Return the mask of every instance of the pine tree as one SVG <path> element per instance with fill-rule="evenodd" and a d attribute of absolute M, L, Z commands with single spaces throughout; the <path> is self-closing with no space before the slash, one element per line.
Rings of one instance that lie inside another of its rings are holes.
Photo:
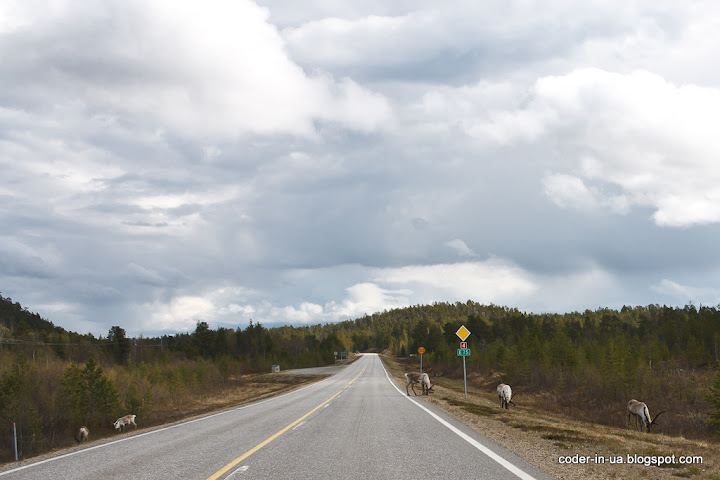
<path fill-rule="evenodd" d="M 82 369 L 76 365 L 71 365 L 66 371 L 61 383 L 60 398 L 69 415 L 68 420 L 74 423 L 97 424 L 110 419 L 113 410 L 117 408 L 119 395 L 113 383 L 104 373 L 101 366 L 91 357 Z"/>

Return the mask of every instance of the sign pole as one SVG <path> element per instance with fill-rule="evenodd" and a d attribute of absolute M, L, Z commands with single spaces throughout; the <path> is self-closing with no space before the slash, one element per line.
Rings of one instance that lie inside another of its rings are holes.
<path fill-rule="evenodd" d="M 457 352 L 458 356 L 462 356 L 463 360 L 463 368 L 464 388 L 465 398 L 467 401 L 467 385 L 466 366 L 466 362 L 465 357 L 470 355 L 470 350 L 467 346 L 466 338 L 472 333 L 463 325 L 457 330 L 456 335 L 461 339 L 460 348 Z"/>
<path fill-rule="evenodd" d="M 421 353 L 420 355 L 420 372 L 422 375 L 422 359 L 423 355 Z"/>
<path fill-rule="evenodd" d="M 17 423 L 13 422 L 14 441 L 15 447 L 15 460 L 18 461 L 18 452 L 17 437 L 16 424 Z"/>
<path fill-rule="evenodd" d="M 465 400 L 467 400 L 467 388 L 466 371 L 466 367 L 465 356 L 463 356 L 463 366 L 464 384 L 465 396 Z"/>

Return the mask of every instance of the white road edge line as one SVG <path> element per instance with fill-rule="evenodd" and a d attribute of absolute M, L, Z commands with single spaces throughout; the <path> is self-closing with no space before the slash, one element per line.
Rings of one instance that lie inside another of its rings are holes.
<path fill-rule="evenodd" d="M 226 477 L 225 476 L 225 480 L 227 480 L 234 475 L 239 472 L 244 472 L 248 470 L 249 468 L 249 466 L 245 465 L 247 466 L 241 466 L 236 469 L 236 470 Z"/>
<path fill-rule="evenodd" d="M 407 399 L 423 410 L 436 420 L 486 455 L 506 469 L 523 480 L 536 480 L 534 477 L 519 468 L 455 427 L 418 402 L 409 397 L 400 390 L 391 379 L 381 360 L 382 367 L 385 371 L 387 379 L 396 390 Z"/>
<path fill-rule="evenodd" d="M 274 397 L 254 403 L 216 413 L 166 427 L 158 428 L 158 429 L 109 442 L 58 456 L 36 462 L 9 470 L 0 473 L 0 477 L 12 473 L 32 467 L 57 460 L 115 444 L 153 434 L 163 431 L 183 426 L 218 416 L 270 402 L 301 391 L 310 388 L 320 385 L 331 379 L 334 375 L 323 380 L 276 397 Z"/>

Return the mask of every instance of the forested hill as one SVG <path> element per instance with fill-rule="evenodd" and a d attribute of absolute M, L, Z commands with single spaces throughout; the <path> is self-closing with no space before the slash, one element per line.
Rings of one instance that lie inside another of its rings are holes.
<path fill-rule="evenodd" d="M 245 328 L 211 330 L 207 323 L 199 322 L 194 332 L 133 340 L 133 345 L 161 346 L 189 357 L 213 358 L 224 355 L 237 358 L 260 353 L 266 361 L 307 364 L 332 362 L 335 351 L 389 350 L 393 355 L 406 356 L 424 347 L 428 358 L 442 363 L 452 361 L 458 346 L 457 329 L 464 324 L 471 332 L 468 342 L 473 354 L 467 359 L 472 366 L 498 368 L 510 373 L 526 367 L 529 360 L 544 368 L 560 367 L 570 370 L 612 357 L 627 364 L 638 358 L 648 366 L 664 364 L 680 368 L 714 367 L 720 359 L 720 309 L 713 307 L 688 305 L 682 308 L 653 305 L 624 307 L 619 311 L 607 308 L 562 314 L 537 314 L 521 312 L 517 309 L 468 301 L 464 303 L 438 303 L 391 310 L 333 324 L 266 328 L 256 322 Z M 119 326 L 111 327 L 106 338 L 69 332 L 8 298 L 0 296 L 0 339 L 31 340 L 37 343 L 72 345 L 81 342 L 113 347 L 116 358 L 118 348 L 129 355 L 125 331 Z M 55 348 L 59 356 L 71 349 Z M 238 319 L 241 324 L 248 319 Z"/>
<path fill-rule="evenodd" d="M 17 334 L 22 334 L 28 331 L 43 332 L 65 332 L 62 328 L 54 326 L 52 322 L 42 318 L 39 314 L 30 312 L 18 302 L 13 303 L 12 299 L 3 297 L 0 292 L 0 325 Z"/>
<path fill-rule="evenodd" d="M 671 362 L 679 368 L 692 368 L 715 365 L 720 357 L 720 311 L 715 307 L 689 305 L 681 308 L 653 305 L 645 307 L 624 307 L 619 311 L 607 308 L 562 314 L 531 314 L 522 312 L 517 309 L 493 305 L 484 305 L 470 301 L 456 304 L 439 303 L 425 306 L 414 306 L 380 313 L 341 323 L 335 327 L 347 331 L 359 349 L 375 346 L 387 347 L 396 355 L 404 356 L 417 351 L 420 346 L 439 360 L 455 356 L 459 340 L 454 333 L 463 323 L 470 331 L 469 346 L 477 350 L 470 361 L 479 365 L 503 366 L 513 371 L 514 363 L 523 363 L 522 358 L 532 359 L 545 364 L 571 367 L 599 360 L 604 354 L 613 355 L 624 352 L 647 363 Z"/>

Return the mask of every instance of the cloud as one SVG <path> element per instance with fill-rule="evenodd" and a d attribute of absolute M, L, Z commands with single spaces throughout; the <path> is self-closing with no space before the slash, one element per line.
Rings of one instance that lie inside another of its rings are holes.
<path fill-rule="evenodd" d="M 274 308 L 271 313 L 271 317 L 275 319 L 282 319 L 282 323 L 292 324 L 293 325 L 314 324 L 321 323 L 324 316 L 322 306 L 308 302 L 303 302 L 296 308 L 292 306 L 287 306 L 280 308 Z"/>
<path fill-rule="evenodd" d="M 101 113 L 124 124 L 133 123 L 149 130 L 158 130 L 187 138 L 232 139 L 247 133 L 264 134 L 280 133 L 303 136 L 315 135 L 315 122 L 335 122 L 348 128 L 371 131 L 388 121 L 392 114 L 389 104 L 381 95 L 370 91 L 348 78 L 336 81 L 328 75 L 309 76 L 287 56 L 283 40 L 275 27 L 268 22 L 268 11 L 247 0 L 216 0 L 200 5 L 187 1 L 161 1 L 150 4 L 133 0 L 104 2 L 80 8 L 72 1 L 53 2 L 52 9 L 42 2 L 27 2 L 13 11 L 1 56 L 6 69 L 12 71 L 0 85 L 9 104 L 35 104 L 30 110 L 40 109 L 59 116 L 64 109 L 74 116 Z"/>
<path fill-rule="evenodd" d="M 572 176 L 563 174 L 554 174 L 546 177 L 543 181 L 545 193 L 550 198 L 559 206 L 564 208 L 571 207 L 580 209 L 593 207 L 598 203 L 594 193 L 590 191 L 584 183 L 582 179 Z"/>
<path fill-rule="evenodd" d="M 505 303 L 514 297 L 528 295 L 537 290 L 538 286 L 534 284 L 527 272 L 507 261 L 495 258 L 482 262 L 466 262 L 449 264 L 423 265 L 413 265 L 395 268 L 378 269 L 375 276 L 375 281 L 381 284 L 401 286 L 414 292 L 410 300 L 420 303 L 431 303 L 435 301 L 465 301 L 469 299 L 475 299 L 481 302 Z"/>
<path fill-rule="evenodd" d="M 468 130 L 473 134 L 502 144 L 515 140 L 531 142 L 553 135 L 562 151 L 565 165 L 573 174 L 552 174 L 544 178 L 545 192 L 560 206 L 567 207 L 570 203 L 587 207 L 602 203 L 624 213 L 630 205 L 654 208 L 653 219 L 660 226 L 679 227 L 720 222 L 720 164 L 716 161 L 720 153 L 720 140 L 711 126 L 720 123 L 720 89 L 690 85 L 677 86 L 650 72 L 638 71 L 627 74 L 610 72 L 595 68 L 584 68 L 562 75 L 542 77 L 535 83 L 526 106 L 492 112 Z M 620 189 L 621 194 L 604 192 L 603 183 Z"/>
<path fill-rule="evenodd" d="M 106 334 L 111 323 L 135 332 L 192 330 L 198 320 L 221 326 L 244 326 L 251 319 L 268 324 L 330 322 L 414 304 L 471 300 L 551 311 L 686 300 L 660 278 L 713 288 L 719 269 L 714 240 L 720 232 L 718 139 L 714 130 L 719 121 L 716 46 L 718 7 L 711 3 L 555 1 L 541 11 L 526 2 L 493 2 L 492 7 L 463 1 L 309 2 L 212 0 L 206 3 L 105 0 L 88 5 L 69 0 L 0 2 L 0 223 L 0 291 L 33 308 L 43 305 L 56 324 Z"/>
<path fill-rule="evenodd" d="M 357 318 L 366 314 L 421 304 L 430 304 L 434 302 L 463 302 L 470 300 L 488 304 L 508 305 L 537 312 L 548 311 L 557 311 L 557 305 L 563 305 L 561 312 L 608 306 L 620 308 L 623 304 L 633 304 L 633 298 L 629 297 L 622 280 L 599 266 L 587 264 L 573 271 L 540 275 L 524 270 L 507 260 L 492 258 L 485 261 L 462 262 L 449 264 L 417 265 L 383 269 L 365 268 L 364 273 L 370 280 L 353 284 L 344 290 L 345 296 L 341 301 L 331 301 L 324 304 L 303 302 L 296 306 L 274 306 L 267 304 L 255 311 L 255 318 L 266 324 L 313 324 Z M 308 281 L 311 277 L 311 272 L 304 272 L 303 277 Z"/>
<path fill-rule="evenodd" d="M 679 302 L 692 303 L 692 302 L 716 305 L 720 302 L 720 289 L 708 287 L 695 287 L 683 285 L 668 279 L 662 279 L 658 284 L 651 286 L 651 290 L 664 295 L 676 298 Z"/>
<path fill-rule="evenodd" d="M 666 5 L 638 5 L 619 2 L 595 2 L 579 4 L 571 1 L 559 1 L 540 9 L 524 3 L 492 2 L 492 6 L 451 0 L 441 5 L 430 2 L 394 2 L 385 6 L 371 2 L 341 9 L 326 3 L 304 4 L 282 30 L 290 53 L 300 64 L 371 80 L 400 80 L 411 83 L 422 82 L 461 84 L 481 78 L 496 78 L 516 73 L 529 66 L 536 70 L 548 69 L 578 51 L 582 53 L 590 50 L 609 59 L 619 39 L 632 38 L 641 24 L 654 23 L 658 29 L 673 31 L 680 16 L 685 16 L 686 7 L 674 9 Z M 281 16 L 294 7 L 274 8 L 273 19 Z M 633 59 L 643 52 L 633 50 Z"/>
<path fill-rule="evenodd" d="M 150 321 L 154 329 L 182 332 L 187 331 L 194 331 L 197 322 L 211 320 L 216 309 L 215 305 L 209 300 L 205 298 L 197 296 L 179 296 L 167 302 L 163 302 L 157 301 L 151 304 L 146 304 L 142 307 L 144 311 L 151 312 Z M 142 329 L 142 326 L 136 324 L 135 328 Z"/>
<path fill-rule="evenodd" d="M 478 255 L 467 246 L 463 240 L 459 239 L 454 239 L 444 243 L 444 245 L 449 247 L 456 251 L 460 256 L 469 257 L 475 257 Z"/>
<path fill-rule="evenodd" d="M 409 304 L 409 298 L 412 293 L 409 289 L 387 289 L 370 282 L 365 282 L 346 288 L 347 296 L 339 306 L 331 302 L 329 310 L 334 317 L 347 318 L 356 318 L 360 316 L 386 310 L 405 307 Z"/>
<path fill-rule="evenodd" d="M 626 196 L 606 194 L 597 186 L 588 187 L 582 179 L 568 174 L 550 174 L 543 178 L 544 193 L 548 197 L 559 207 L 580 210 L 591 210 L 603 207 L 607 207 L 617 213 L 627 213 L 628 207 L 628 201 Z"/>
<path fill-rule="evenodd" d="M 562 311 L 582 311 L 586 309 L 605 308 L 620 308 L 624 305 L 647 304 L 652 302 L 641 300 L 646 294 L 638 295 L 637 292 L 629 294 L 622 275 L 614 274 L 601 266 L 587 263 L 567 272 L 555 272 L 551 274 L 533 275 L 533 279 L 539 286 L 538 290 L 531 296 L 517 299 L 514 304 L 521 308 L 530 308 L 533 312 L 545 311 L 554 312 L 558 311 L 555 305 L 563 305 Z"/>

